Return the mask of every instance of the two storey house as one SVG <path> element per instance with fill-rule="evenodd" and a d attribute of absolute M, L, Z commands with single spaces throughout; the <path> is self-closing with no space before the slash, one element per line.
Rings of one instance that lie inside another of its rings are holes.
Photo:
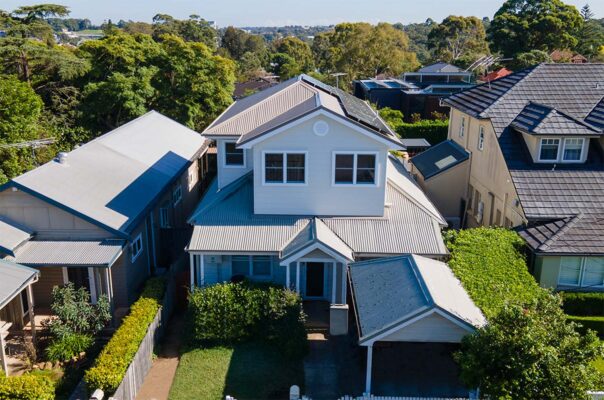
<path fill-rule="evenodd" d="M 528 245 L 532 253 L 531 268 L 541 286 L 567 290 L 604 290 L 604 64 L 542 64 L 451 96 L 444 101 L 452 107 L 448 140 L 413 158 L 413 173 L 446 218 L 463 226 L 503 226 L 517 229 Z"/>
<path fill-rule="evenodd" d="M 331 306 L 331 332 L 346 330 L 345 319 L 339 319 L 347 310 L 347 266 L 354 261 L 411 253 L 434 258 L 446 257 L 447 252 L 440 233 L 446 222 L 398 160 L 388 152 L 404 148 L 399 139 L 366 103 L 342 91 L 303 75 L 235 102 L 202 134 L 216 141 L 218 156 L 218 176 L 190 220 L 195 227 L 188 249 L 191 257 L 191 286 L 200 286 L 241 278 L 278 283 L 298 291 L 305 300 L 327 301 Z"/>

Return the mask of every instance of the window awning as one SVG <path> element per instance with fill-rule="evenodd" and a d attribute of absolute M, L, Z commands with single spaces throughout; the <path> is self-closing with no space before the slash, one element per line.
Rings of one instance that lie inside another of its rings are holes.
<path fill-rule="evenodd" d="M 0 216 L 0 253 L 4 253 L 8 255 L 14 255 L 14 250 L 19 246 L 32 237 L 33 232 L 27 228 L 14 223 Z"/>
<path fill-rule="evenodd" d="M 24 289 L 31 283 L 33 283 L 39 275 L 39 271 L 12 263 L 4 260 L 0 260 L 0 273 L 2 277 L 0 280 L 0 309 L 4 307 Z"/>

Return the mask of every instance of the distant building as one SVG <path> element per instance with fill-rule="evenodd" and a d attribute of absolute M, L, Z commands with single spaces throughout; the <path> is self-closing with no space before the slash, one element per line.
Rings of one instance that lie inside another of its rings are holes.
<path fill-rule="evenodd" d="M 402 112 L 406 121 L 410 121 L 413 114 L 418 114 L 425 119 L 433 118 L 433 112 L 449 113 L 449 108 L 441 106 L 440 101 L 443 98 L 460 91 L 474 86 L 472 73 L 449 64 L 440 62 L 423 68 L 416 72 L 402 74 L 402 78 L 356 80 L 353 84 L 355 96 L 375 104 L 380 108 L 388 107 Z"/>
<path fill-rule="evenodd" d="M 553 62 L 558 63 L 562 63 L 583 64 L 588 63 L 588 59 L 581 54 L 575 53 L 569 50 L 554 50 L 550 55 Z"/>
<path fill-rule="evenodd" d="M 268 76 L 262 77 L 255 78 L 245 82 L 239 82 L 235 84 L 235 89 L 232 97 L 236 100 L 240 99 L 249 95 L 268 88 L 278 83 L 277 78 L 273 76 Z"/>
<path fill-rule="evenodd" d="M 485 82 L 491 82 L 509 75 L 513 73 L 514 72 L 504 67 L 496 71 L 491 72 L 480 78 L 479 80 Z"/>

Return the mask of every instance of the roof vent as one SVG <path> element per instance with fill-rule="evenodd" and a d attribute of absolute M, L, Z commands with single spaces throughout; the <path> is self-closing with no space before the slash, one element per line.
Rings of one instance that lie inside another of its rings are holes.
<path fill-rule="evenodd" d="M 68 157 L 68 153 L 66 152 L 59 152 L 56 158 L 56 161 L 60 164 L 66 164 L 67 162 Z"/>
<path fill-rule="evenodd" d="M 604 89 L 604 83 L 597 83 L 596 85 L 596 89 Z"/>

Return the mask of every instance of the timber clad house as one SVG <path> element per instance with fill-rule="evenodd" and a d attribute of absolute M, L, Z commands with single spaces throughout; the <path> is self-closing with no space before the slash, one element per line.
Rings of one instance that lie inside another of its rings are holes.
<path fill-rule="evenodd" d="M 444 101 L 452 108 L 448 140 L 411 159 L 415 177 L 448 221 L 461 226 L 502 226 L 516 228 L 531 249 L 531 269 L 541 286 L 564 290 L 604 290 L 604 64 L 542 64 L 451 96 Z"/>
<path fill-rule="evenodd" d="M 175 249 L 184 247 L 189 229 L 186 221 L 201 196 L 200 183 L 207 170 L 203 162 L 208 142 L 197 133 L 155 112 L 151 112 L 67 153 L 62 153 L 54 160 L 11 180 L 0 188 L 0 258 L 40 271 L 38 279 L 32 286 L 37 307 L 50 307 L 52 288 L 69 282 L 89 290 L 93 303 L 102 293 L 108 296 L 114 308 L 127 307 L 135 300 L 145 279 L 160 268 L 166 268 L 174 261 Z"/>

